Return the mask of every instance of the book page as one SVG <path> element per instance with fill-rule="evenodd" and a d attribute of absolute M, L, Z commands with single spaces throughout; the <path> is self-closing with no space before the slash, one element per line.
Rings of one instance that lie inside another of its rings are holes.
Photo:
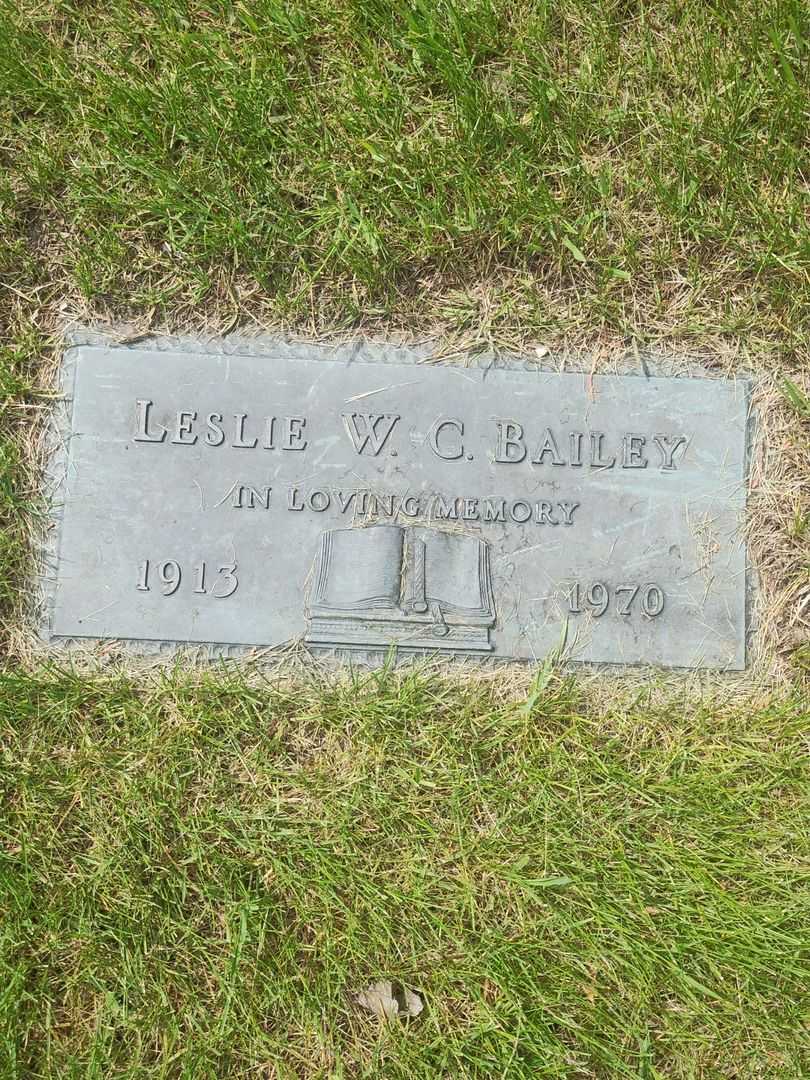
<path fill-rule="evenodd" d="M 387 606 L 395 607 L 399 605 L 403 547 L 403 530 L 398 526 L 375 526 L 367 528 L 331 530 L 320 558 L 327 557 L 326 565 L 321 567 L 319 588 L 315 599 L 316 603 L 338 609 Z"/>
<path fill-rule="evenodd" d="M 482 542 L 478 538 L 456 533 L 449 533 L 428 529 L 414 529 L 426 545 L 425 570 L 426 596 L 429 601 L 436 602 L 445 610 L 455 610 L 473 613 L 484 613 L 489 611 L 488 593 L 482 580 L 480 566 Z"/>

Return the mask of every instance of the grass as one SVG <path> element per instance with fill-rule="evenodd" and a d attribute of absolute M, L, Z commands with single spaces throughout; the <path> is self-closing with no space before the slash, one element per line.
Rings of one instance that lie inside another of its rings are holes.
<path fill-rule="evenodd" d="M 73 304 L 175 321 L 206 306 L 223 314 L 355 323 L 379 317 L 485 329 L 491 334 L 601 331 L 646 340 L 664 334 L 682 342 L 713 334 L 781 347 L 789 361 L 807 345 L 810 278 L 806 136 L 810 104 L 808 10 L 801 0 L 591 4 L 583 0 L 506 4 L 490 0 L 283 4 L 280 0 L 90 4 L 2 0 L 0 7 L 0 111 L 4 172 L 0 192 L 5 248 L 0 273 L 26 297 L 35 289 L 66 291 Z"/>
<path fill-rule="evenodd" d="M 533 707 L 522 707 L 492 685 L 448 682 L 428 672 L 370 675 L 342 685 L 263 683 L 221 673 L 194 682 L 180 672 L 145 681 L 119 675 L 85 678 L 49 669 L 33 677 L 8 671 L 0 680 L 3 814 L 0 880 L 6 899 L 1 958 L 4 1074 L 37 1077 L 535 1077 L 796 1077 L 810 1070 L 807 1018 L 808 810 L 807 714 L 795 697 L 747 706 L 718 699 L 688 710 L 645 689 L 612 710 L 590 708 L 571 683 L 555 676 Z M 353 996 L 379 977 L 392 977 L 423 995 L 426 1011 L 412 1024 L 386 1027 L 360 1011 Z"/>
<path fill-rule="evenodd" d="M 558 1077 L 567 1080 L 795 1080 L 808 1075 L 808 697 L 810 290 L 807 127 L 810 116 L 809 9 L 800 0 L 447 2 L 235 1 L 0 2 L 0 1078 Z M 602 693 L 545 665 L 542 685 L 442 676 L 427 670 L 336 679 L 262 677 L 248 669 L 136 671 L 102 660 L 92 668 L 58 668 L 27 655 L 19 618 L 28 604 L 33 531 L 42 512 L 37 455 L 64 319 L 131 321 L 135 330 L 283 326 L 312 333 L 405 330 L 475 347 L 588 346 L 597 363 L 606 350 L 643 346 L 700 351 L 708 367 L 759 373 L 766 454 L 750 504 L 760 540 L 752 544 L 779 645 L 789 662 L 779 686 L 615 681 Z M 387 976 L 422 994 L 426 1011 L 411 1025 L 382 1026 L 355 1004 L 356 992 Z"/>

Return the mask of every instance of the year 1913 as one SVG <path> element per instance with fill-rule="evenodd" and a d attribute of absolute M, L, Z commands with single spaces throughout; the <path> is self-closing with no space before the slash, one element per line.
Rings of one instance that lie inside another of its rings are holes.
<path fill-rule="evenodd" d="M 237 567 L 235 563 L 216 565 L 210 570 L 205 561 L 199 561 L 191 569 L 192 593 L 208 595 L 216 599 L 223 599 L 233 595 L 238 586 Z M 163 596 L 172 596 L 178 591 L 184 578 L 184 573 L 180 563 L 173 559 L 153 562 L 147 559 L 139 564 L 138 569 L 136 589 L 142 592 L 150 592 L 153 586 L 161 592 Z"/>

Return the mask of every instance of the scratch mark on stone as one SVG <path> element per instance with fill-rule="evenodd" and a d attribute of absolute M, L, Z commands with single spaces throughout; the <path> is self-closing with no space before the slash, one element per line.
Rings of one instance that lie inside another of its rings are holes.
<path fill-rule="evenodd" d="M 114 600 L 109 603 L 93 611 L 79 619 L 78 620 L 79 623 L 92 619 L 120 602 L 118 600 Z"/>
<path fill-rule="evenodd" d="M 216 508 L 223 504 L 233 493 L 237 487 L 239 482 L 235 481 L 231 486 L 224 496 L 216 503 L 215 503 L 213 508 Z"/>
<path fill-rule="evenodd" d="M 417 379 L 412 381 L 385 386 L 358 394 L 345 400 L 344 404 L 349 404 L 374 395 L 380 393 L 405 387 L 412 385 L 417 385 Z"/>

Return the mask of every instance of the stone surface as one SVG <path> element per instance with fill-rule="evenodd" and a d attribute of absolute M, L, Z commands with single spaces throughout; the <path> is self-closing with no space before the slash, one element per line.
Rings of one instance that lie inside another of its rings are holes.
<path fill-rule="evenodd" d="M 123 639 L 145 649 L 159 642 L 271 647 L 302 640 L 311 648 L 373 659 L 394 641 L 403 649 L 482 657 L 537 659 L 559 644 L 565 622 L 575 660 L 739 669 L 745 664 L 746 560 L 743 536 L 749 387 L 742 381 L 551 373 L 528 364 L 463 366 L 415 363 L 419 356 L 397 348 L 332 349 L 275 343 L 226 348 L 186 342 L 156 346 L 77 345 L 64 353 L 66 402 L 62 448 L 53 458 L 55 535 L 45 633 L 51 639 Z"/>

